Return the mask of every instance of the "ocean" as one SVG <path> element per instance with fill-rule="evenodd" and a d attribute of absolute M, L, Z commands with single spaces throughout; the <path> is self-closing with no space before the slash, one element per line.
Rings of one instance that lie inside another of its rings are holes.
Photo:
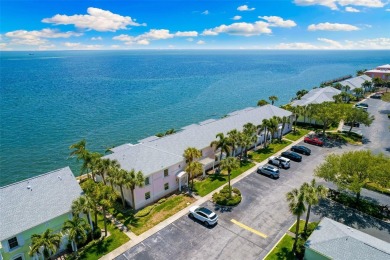
<path fill-rule="evenodd" d="M 89 150 L 105 153 L 106 148 L 129 142 L 134 143 L 141 139 L 172 128 L 176 129 L 211 118 L 219 118 L 232 111 L 256 105 L 257 101 L 275 95 L 280 99 L 274 105 L 287 104 L 298 90 L 312 88 L 327 80 L 350 74 L 355 74 L 356 70 L 373 68 L 379 65 L 390 63 L 390 51 L 309 51 L 191 50 L 139 50 L 135 51 L 61 51 L 39 52 L 0 52 L 0 115 L 1 125 L 0 186 L 51 171 L 69 165 L 77 176 L 80 172 L 80 166 L 73 158 L 69 158 L 69 146 L 85 138 Z"/>

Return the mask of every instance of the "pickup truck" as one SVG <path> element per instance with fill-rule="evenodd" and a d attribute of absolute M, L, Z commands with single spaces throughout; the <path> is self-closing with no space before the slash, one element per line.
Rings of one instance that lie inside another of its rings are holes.
<path fill-rule="evenodd" d="M 271 156 L 268 162 L 271 164 L 278 166 L 280 166 L 285 169 L 290 168 L 290 159 L 284 158 L 286 157 L 278 156 Z"/>

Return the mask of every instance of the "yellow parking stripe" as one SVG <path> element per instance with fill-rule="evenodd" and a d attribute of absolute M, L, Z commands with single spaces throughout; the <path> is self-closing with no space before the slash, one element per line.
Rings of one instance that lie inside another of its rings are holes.
<path fill-rule="evenodd" d="M 266 237 L 268 236 L 252 228 L 233 219 L 231 219 L 231 223 L 232 222 L 237 225 L 255 234 L 264 238 L 268 238 Z"/>

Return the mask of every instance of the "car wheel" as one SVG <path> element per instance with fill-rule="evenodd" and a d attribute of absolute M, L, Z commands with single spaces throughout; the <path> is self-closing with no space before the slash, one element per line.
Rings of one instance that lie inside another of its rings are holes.
<path fill-rule="evenodd" d="M 189 215 L 190 218 L 194 218 L 194 216 L 191 212 Z"/>
<path fill-rule="evenodd" d="M 207 228 L 209 225 L 210 224 L 206 221 L 204 221 L 204 224 Z"/>

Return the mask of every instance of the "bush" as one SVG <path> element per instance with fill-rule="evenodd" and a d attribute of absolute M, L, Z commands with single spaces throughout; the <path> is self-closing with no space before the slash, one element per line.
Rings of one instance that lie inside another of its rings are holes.
<path fill-rule="evenodd" d="M 97 228 L 94 229 L 93 234 L 93 238 L 96 239 L 100 239 L 101 237 L 101 229 L 97 227 Z"/>
<path fill-rule="evenodd" d="M 162 204 L 163 203 L 166 201 L 166 198 L 163 198 L 159 200 L 158 203 L 158 204 Z"/>
<path fill-rule="evenodd" d="M 229 193 L 229 187 L 227 186 L 225 186 L 220 192 L 214 193 L 212 197 L 214 202 L 219 205 L 226 206 L 233 206 L 237 205 L 241 202 L 242 198 L 241 193 L 237 188 L 233 188 L 232 191 L 232 195 L 230 198 Z"/>
<path fill-rule="evenodd" d="M 152 210 L 155 206 L 154 204 L 149 206 L 148 206 L 141 210 L 137 212 L 134 216 L 139 218 L 142 217 L 147 216 Z"/>

